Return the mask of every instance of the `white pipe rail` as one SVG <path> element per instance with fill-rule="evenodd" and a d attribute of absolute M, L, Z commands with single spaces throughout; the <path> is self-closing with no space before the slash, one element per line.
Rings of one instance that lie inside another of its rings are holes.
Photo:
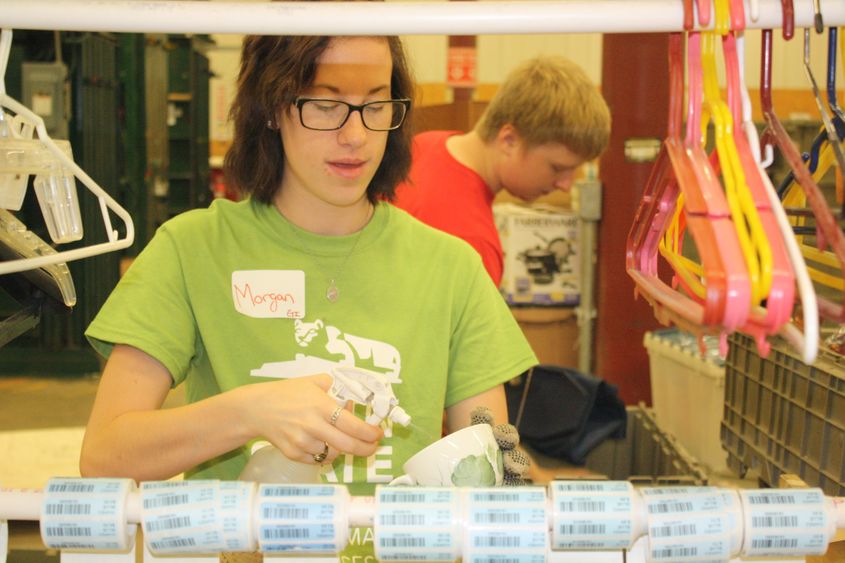
<path fill-rule="evenodd" d="M 322 35 L 395 35 L 579 33 L 665 32 L 682 30 L 682 0 L 597 0 L 434 2 L 199 2 L 179 0 L 4 0 L 0 20 L 0 26 L 21 29 L 163 33 L 228 33 Z M 782 16 L 780 0 L 759 0 L 759 19 L 747 18 L 748 29 L 781 28 Z M 845 3 L 841 0 L 819 0 L 825 25 L 845 25 Z M 811 27 L 813 23 L 813 0 L 794 0 L 795 27 Z"/>

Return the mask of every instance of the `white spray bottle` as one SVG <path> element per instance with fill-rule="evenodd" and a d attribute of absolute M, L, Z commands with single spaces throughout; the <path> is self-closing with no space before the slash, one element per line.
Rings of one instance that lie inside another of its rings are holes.
<path fill-rule="evenodd" d="M 328 393 L 343 407 L 350 400 L 358 404 L 371 406 L 372 412 L 365 421 L 370 424 L 378 424 L 386 418 L 403 426 L 408 426 L 412 419 L 401 407 L 386 376 L 380 373 L 354 367 L 335 367 L 330 371 L 334 381 Z M 265 483 L 317 484 L 321 482 L 322 465 L 297 462 L 287 458 L 276 448 L 266 441 L 260 441 L 253 444 L 251 458 L 240 475 L 238 480 Z"/>

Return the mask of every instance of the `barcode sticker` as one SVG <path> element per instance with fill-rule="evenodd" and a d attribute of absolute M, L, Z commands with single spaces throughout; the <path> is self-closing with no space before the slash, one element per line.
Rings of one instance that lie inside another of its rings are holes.
<path fill-rule="evenodd" d="M 297 504 L 274 502 L 262 502 L 259 506 L 261 517 L 266 520 L 320 520 L 318 521 L 331 520 L 334 518 L 335 505 L 322 502 L 318 504 Z"/>
<path fill-rule="evenodd" d="M 338 496 L 338 490 L 336 486 L 326 485 L 314 485 L 310 486 L 290 485 L 262 485 L 259 490 L 259 498 L 273 497 L 276 498 L 299 497 L 329 497 Z"/>
<path fill-rule="evenodd" d="M 648 533 L 649 556 L 652 561 L 680 563 L 690 561 L 727 561 L 731 555 L 731 537 L 735 503 L 719 489 L 711 487 L 692 488 L 684 487 L 663 487 L 641 490 L 646 506 Z"/>
<path fill-rule="evenodd" d="M 451 552 L 445 551 L 439 552 L 437 551 L 423 552 L 417 550 L 413 551 L 405 551 L 397 550 L 377 559 L 380 561 L 454 561 L 455 557 L 452 557 Z"/>
<path fill-rule="evenodd" d="M 223 482 L 214 480 L 144 482 L 141 486 L 141 522 L 146 544 L 152 553 L 158 555 L 185 553 L 214 553 L 222 551 L 248 551 L 254 548 L 250 525 L 250 517 L 254 487 L 253 483 Z"/>
<path fill-rule="evenodd" d="M 313 554 L 332 554 L 341 551 L 347 543 L 349 527 L 347 509 L 349 498 L 346 488 L 339 485 L 275 485 L 261 484 L 258 489 L 255 516 L 260 551 L 273 552 Z"/>
<path fill-rule="evenodd" d="M 374 540 L 376 558 L 381 561 L 454 561 L 460 557 L 460 527 L 453 524 L 460 519 L 460 489 L 440 487 L 406 487 L 378 486 L 375 495 Z"/>
<path fill-rule="evenodd" d="M 678 514 L 687 514 L 720 511 L 725 507 L 726 502 L 721 490 L 714 487 L 656 487 L 654 488 L 641 488 L 640 492 L 645 502 L 649 519 L 652 515 L 659 516 L 670 516 Z"/>
<path fill-rule="evenodd" d="M 464 563 L 545 563 L 546 559 L 545 556 L 535 555 L 537 554 L 529 554 L 517 556 L 507 555 L 486 555 L 475 554 L 468 557 L 461 558 Z"/>
<path fill-rule="evenodd" d="M 634 542 L 633 486 L 629 482 L 615 481 L 597 481 L 577 482 L 555 481 L 551 487 L 553 513 L 552 518 L 552 547 L 557 550 L 576 550 L 593 549 L 612 550 L 629 548 Z"/>
<path fill-rule="evenodd" d="M 802 555 L 820 555 L 826 552 L 831 533 L 824 495 L 821 489 L 791 489 L 785 490 L 767 489 L 769 490 L 739 491 L 745 510 L 744 517 L 745 539 L 742 551 L 743 555 L 754 556 Z"/>
<path fill-rule="evenodd" d="M 506 490 L 500 489 L 491 489 L 475 490 L 469 493 L 471 503 L 476 505 L 489 503 L 500 504 L 510 504 L 535 503 L 539 501 L 545 501 L 545 490 L 534 487 L 513 487 Z"/>
<path fill-rule="evenodd" d="M 539 487 L 514 487 L 510 488 L 464 490 L 464 534 L 462 546 L 463 561 L 507 561 L 511 559 L 518 561 L 542 561 L 549 548 L 549 537 L 545 513 L 547 505 L 546 489 Z"/>
<path fill-rule="evenodd" d="M 335 542 L 321 543 L 316 543 L 298 542 L 291 540 L 287 540 L 280 543 L 267 543 L 262 551 L 270 553 L 298 553 L 312 555 L 324 554 L 338 551 Z"/>
<path fill-rule="evenodd" d="M 561 493 L 572 492 L 605 493 L 627 493 L 632 489 L 632 485 L 626 481 L 552 481 L 552 489 Z"/>
<path fill-rule="evenodd" d="M 407 487 L 389 487 L 379 486 L 377 492 L 378 502 L 383 503 L 401 503 L 424 504 L 440 504 L 451 505 L 455 500 L 455 488 L 446 488 L 428 487 L 424 488 L 416 487 L 411 488 Z"/>
<path fill-rule="evenodd" d="M 502 530 L 500 529 L 487 529 L 471 535 L 472 540 L 471 547 L 477 548 L 514 549 L 531 549 L 544 548 L 546 535 L 544 531 L 525 529 Z"/>
<path fill-rule="evenodd" d="M 516 509 L 512 508 L 503 508 L 483 506 L 475 506 L 469 513 L 469 523 L 476 525 L 543 525 L 546 521 L 545 509 L 537 508 L 528 507 Z"/>
<path fill-rule="evenodd" d="M 134 482 L 127 479 L 54 478 L 49 480 L 45 488 L 41 510 L 41 536 L 45 545 L 54 549 L 111 550 L 122 551 L 130 549 L 133 545 L 136 526 L 127 524 L 126 507 L 129 492 L 135 488 Z"/>
<path fill-rule="evenodd" d="M 431 528 L 446 527 L 451 526 L 454 520 L 458 516 L 457 511 L 450 508 L 445 509 L 419 508 L 412 508 L 405 507 L 392 510 L 383 510 L 377 512 L 376 523 L 381 526 L 397 527 L 418 526 L 423 526 Z"/>
<path fill-rule="evenodd" d="M 437 548 L 441 553 L 445 549 L 453 549 L 453 543 L 451 535 L 448 531 L 425 530 L 413 532 L 403 531 L 386 530 L 376 539 L 378 546 L 389 552 L 389 548 L 393 548 L 406 549 L 410 548 L 419 549 L 424 549 Z M 455 559 L 455 556 L 450 556 L 449 560 Z"/>

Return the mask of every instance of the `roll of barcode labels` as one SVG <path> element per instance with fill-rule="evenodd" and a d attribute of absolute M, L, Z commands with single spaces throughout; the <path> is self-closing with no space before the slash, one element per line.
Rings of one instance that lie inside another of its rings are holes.
<path fill-rule="evenodd" d="M 554 481 L 551 485 L 552 519 L 552 550 L 619 550 L 629 548 L 639 536 L 645 533 L 644 519 L 638 517 L 641 501 L 632 484 L 626 481 Z"/>
<path fill-rule="evenodd" d="M 184 553 L 215 553 L 223 551 L 253 551 L 255 547 L 254 535 L 251 526 L 251 512 L 256 484 L 249 482 L 226 482 L 214 480 L 198 480 L 194 481 L 172 481 L 144 482 L 141 486 L 141 516 L 145 543 L 153 555 Z"/>
<path fill-rule="evenodd" d="M 69 549 L 127 551 L 133 547 L 137 527 L 127 523 L 126 507 L 129 494 L 135 490 L 135 483 L 130 479 L 81 478 L 50 478 L 44 490 L 42 503 L 40 527 L 42 540 L 47 547 L 55 549 Z"/>
<path fill-rule="evenodd" d="M 503 487 L 497 488 L 462 489 L 464 534 L 462 549 L 462 562 L 467 563 L 487 563 L 501 561 L 524 563 L 543 563 L 549 547 L 549 536 L 546 515 L 547 502 L 546 489 L 542 487 Z"/>
<path fill-rule="evenodd" d="M 738 525 L 731 528 L 732 517 L 722 490 L 714 487 L 660 487 L 639 489 L 645 504 L 648 523 L 648 537 L 649 541 L 648 558 L 650 562 L 725 562 L 730 559 L 734 544 L 738 552 L 741 541 L 741 530 Z"/>
<path fill-rule="evenodd" d="M 806 555 L 821 555 L 825 553 L 829 543 L 836 531 L 832 516 L 832 501 L 826 498 L 820 489 L 780 489 L 768 490 L 739 491 L 744 510 L 744 520 L 745 538 L 742 549 L 742 555 L 747 556 Z"/>
<path fill-rule="evenodd" d="M 376 558 L 380 561 L 454 561 L 461 556 L 461 494 L 459 489 L 442 487 L 393 487 L 378 486 L 375 495 L 374 540 Z"/>
<path fill-rule="evenodd" d="M 348 542 L 349 534 L 349 521 L 348 510 L 350 499 L 348 490 L 343 485 L 285 485 L 261 484 L 258 489 L 254 516 L 260 551 L 272 553 L 334 554 L 343 550 Z"/>

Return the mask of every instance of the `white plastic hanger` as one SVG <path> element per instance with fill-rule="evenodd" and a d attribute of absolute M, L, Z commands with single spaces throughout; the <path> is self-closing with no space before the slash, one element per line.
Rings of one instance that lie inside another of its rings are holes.
<path fill-rule="evenodd" d="M 11 49 L 12 31 L 4 28 L 0 36 L 0 144 L 4 138 L 12 137 L 16 140 L 32 138 L 33 132 L 37 133 L 37 139 L 52 155 L 60 165 L 70 172 L 98 198 L 108 239 L 108 242 L 95 244 L 46 256 L 40 256 L 0 262 L 0 274 L 18 272 L 98 255 L 125 248 L 131 245 L 134 239 L 134 224 L 128 212 L 122 207 L 89 176 L 49 137 L 43 119 L 21 103 L 7 95 L 5 87 L 5 74 Z M 112 228 L 109 209 L 125 222 L 126 234 L 124 238 L 119 238 L 117 231 Z M 14 118 L 7 113 L 3 115 L 5 108 L 14 112 Z M 45 216 L 45 221 L 51 220 Z"/>
<path fill-rule="evenodd" d="M 794 271 L 796 283 L 802 306 L 804 334 L 792 323 L 785 323 L 780 332 L 790 345 L 801 353 L 803 362 L 810 366 L 814 361 L 818 352 L 819 328 L 818 309 L 815 290 L 800 248 L 786 214 L 774 188 L 767 174 L 760 173 L 777 223 L 784 235 L 785 246 Z M 771 145 L 766 145 L 766 161 L 761 163 L 760 142 L 756 127 L 752 120 L 752 109 L 750 99 L 744 79 L 744 34 L 740 33 L 737 37 L 737 51 L 740 68 L 740 80 L 743 118 L 742 129 L 749 141 L 753 153 L 762 170 L 770 165 L 773 160 L 773 149 Z"/>

